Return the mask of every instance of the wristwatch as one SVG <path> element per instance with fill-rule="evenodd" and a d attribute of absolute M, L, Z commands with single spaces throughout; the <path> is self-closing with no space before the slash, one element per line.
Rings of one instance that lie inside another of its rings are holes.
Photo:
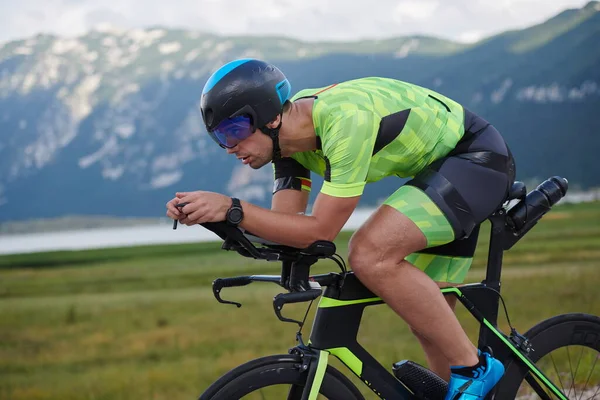
<path fill-rule="evenodd" d="M 228 210 L 226 216 L 226 220 L 228 224 L 237 227 L 241 222 L 243 218 L 243 210 L 239 199 L 235 198 L 232 198 L 232 205 Z"/>

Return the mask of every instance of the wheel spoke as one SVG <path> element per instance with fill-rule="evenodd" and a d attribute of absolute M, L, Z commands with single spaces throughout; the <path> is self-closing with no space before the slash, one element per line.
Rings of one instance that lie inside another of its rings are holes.
<path fill-rule="evenodd" d="M 595 398 L 596 394 L 598 394 L 598 393 L 600 390 L 600 384 L 592 396 L 585 399 L 586 400 L 590 400 Z"/>
<path fill-rule="evenodd" d="M 593 372 L 595 368 L 597 362 L 600 357 L 600 355 L 597 355 L 597 356 L 595 359 L 589 374 L 584 385 L 584 388 L 583 388 L 581 397 L 583 397 L 583 393 L 585 393 L 585 389 L 586 389 Z M 599 388 L 600 386 L 600 381 L 599 383 Z"/>
<path fill-rule="evenodd" d="M 520 363 L 509 363 L 505 376 L 512 379 L 505 379 L 496 392 L 506 399 L 513 398 L 520 400 L 557 398 L 553 390 L 561 391 L 560 398 L 568 398 L 572 400 L 600 400 L 600 372 L 596 366 L 600 364 L 600 317 L 586 314 L 565 314 L 543 321 L 528 331 L 525 336 L 529 338 L 532 347 L 536 352 L 534 357 L 536 366 L 552 383 L 553 389 L 539 380 L 535 381 L 531 371 Z M 579 353 L 576 347 L 581 347 Z"/>
<path fill-rule="evenodd" d="M 583 351 L 586 348 L 582 346 L 581 345 L 581 349 L 580 354 L 576 368 L 574 375 L 574 377 L 576 377 L 581 362 Z M 571 387 L 574 389 L 574 393 L 576 394 L 575 382 L 575 378 Z M 569 391 L 569 396 L 570 394 L 570 389 Z"/>
<path fill-rule="evenodd" d="M 573 374 L 573 372 L 570 355 L 569 348 L 569 346 L 566 346 L 566 349 L 569 366 L 569 370 L 571 377 L 572 381 L 571 388 L 573 388 L 575 384 L 575 378 Z M 567 395 L 567 397 L 569 397 L 570 391 L 572 389 L 569 389 L 569 391 Z"/>
<path fill-rule="evenodd" d="M 553 364 L 561 386 L 562 391 L 564 392 L 564 385 L 563 385 L 561 377 L 553 357 L 551 353 L 550 352 L 550 357 Z"/>

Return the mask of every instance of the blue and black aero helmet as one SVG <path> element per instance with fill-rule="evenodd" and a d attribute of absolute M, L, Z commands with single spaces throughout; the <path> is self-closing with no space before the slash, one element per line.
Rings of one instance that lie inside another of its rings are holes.
<path fill-rule="evenodd" d="M 278 133 L 280 126 L 274 129 L 266 128 L 266 124 L 274 120 L 276 116 L 282 113 L 283 105 L 290 97 L 291 87 L 289 82 L 281 71 L 273 65 L 256 59 L 241 59 L 227 63 L 216 71 L 207 81 L 202 92 L 201 105 L 201 112 L 207 130 L 213 139 L 223 147 L 233 147 L 252 133 L 258 128 L 272 138 L 274 142 L 274 156 L 280 157 L 280 151 L 278 143 Z"/>

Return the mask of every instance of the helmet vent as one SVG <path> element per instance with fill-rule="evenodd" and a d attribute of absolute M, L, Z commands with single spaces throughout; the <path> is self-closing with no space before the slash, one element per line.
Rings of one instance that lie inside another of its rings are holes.
<path fill-rule="evenodd" d="M 286 79 L 276 85 L 276 91 L 279 97 L 282 106 L 284 102 L 289 99 L 290 94 L 291 90 L 291 87 L 288 80 Z"/>

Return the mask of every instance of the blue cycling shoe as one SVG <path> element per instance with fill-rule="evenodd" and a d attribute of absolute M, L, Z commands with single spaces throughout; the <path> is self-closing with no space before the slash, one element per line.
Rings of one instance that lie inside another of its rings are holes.
<path fill-rule="evenodd" d="M 451 376 L 448 387 L 449 387 L 445 400 L 476 400 L 483 399 L 498 382 L 502 377 L 505 370 L 503 364 L 494 358 L 488 352 L 479 352 L 480 363 L 475 367 L 451 367 Z"/>

